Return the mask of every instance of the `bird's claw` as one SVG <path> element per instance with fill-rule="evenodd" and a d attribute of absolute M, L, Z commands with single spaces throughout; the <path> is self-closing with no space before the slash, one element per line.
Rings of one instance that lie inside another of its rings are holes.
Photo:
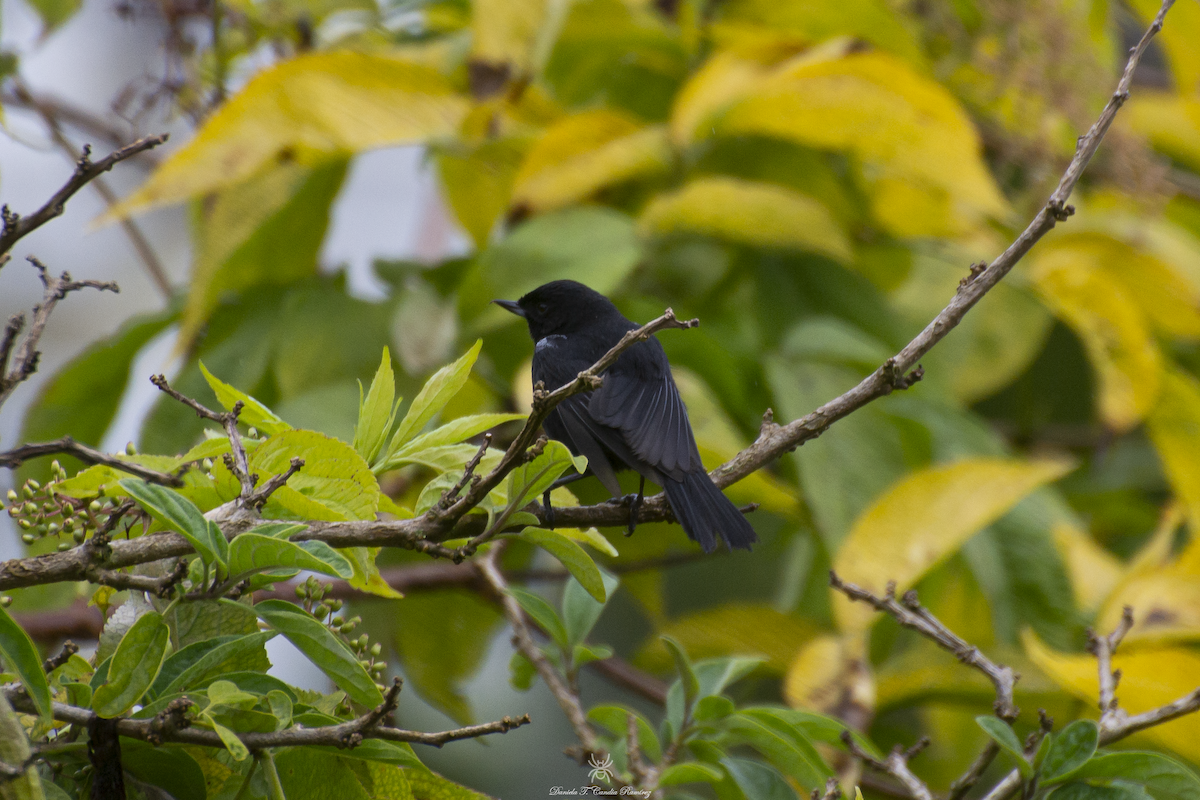
<path fill-rule="evenodd" d="M 544 522 L 549 529 L 555 529 L 555 511 L 552 504 L 551 497 L 551 490 L 546 490 L 543 495 Z"/>
<path fill-rule="evenodd" d="M 630 514 L 628 526 L 625 535 L 632 536 L 636 529 L 638 520 L 638 516 L 644 497 L 644 493 L 640 492 L 636 494 L 629 494 L 622 497 L 622 502 L 630 504 Z"/>

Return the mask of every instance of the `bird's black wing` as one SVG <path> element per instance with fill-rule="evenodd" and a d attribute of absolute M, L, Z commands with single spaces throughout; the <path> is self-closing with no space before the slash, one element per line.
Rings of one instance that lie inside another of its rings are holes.
<path fill-rule="evenodd" d="M 619 430 L 622 441 L 638 459 L 676 482 L 682 480 L 685 474 L 703 470 L 685 407 L 671 374 L 669 365 L 660 343 L 653 338 L 631 347 L 605 375 L 603 385 L 592 393 L 588 408 L 590 417 L 602 426 Z"/>

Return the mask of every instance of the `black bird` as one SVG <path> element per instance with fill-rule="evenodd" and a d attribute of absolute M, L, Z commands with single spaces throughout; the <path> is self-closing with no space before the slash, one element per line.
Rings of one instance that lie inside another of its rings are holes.
<path fill-rule="evenodd" d="M 647 479 L 663 487 L 672 509 L 687 535 L 709 553 L 716 548 L 718 533 L 729 548 L 749 549 L 758 537 L 740 511 L 711 480 L 701 462 L 687 414 L 661 344 L 654 337 L 630 346 L 603 375 L 603 385 L 594 391 L 573 395 L 554 408 L 543 425 L 549 436 L 564 443 L 574 454 L 587 456 L 590 470 L 616 498 L 622 495 L 614 470 L 630 468 L 641 474 L 641 489 L 631 505 L 631 531 Z M 567 279 L 544 284 L 516 301 L 496 300 L 497 304 L 525 319 L 535 344 L 531 377 L 551 391 L 570 382 L 618 343 L 626 332 L 641 327 L 623 316 L 607 298 L 583 284 Z"/>

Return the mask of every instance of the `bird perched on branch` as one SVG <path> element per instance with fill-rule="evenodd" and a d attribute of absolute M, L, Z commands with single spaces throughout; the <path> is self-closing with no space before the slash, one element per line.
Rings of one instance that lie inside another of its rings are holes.
<path fill-rule="evenodd" d="M 570 396 L 554 408 L 543 424 L 547 434 L 588 459 L 588 468 L 615 497 L 623 496 L 614 471 L 629 468 L 641 474 L 639 493 L 628 498 L 631 502 L 630 533 L 635 526 L 647 479 L 664 488 L 672 510 L 688 536 L 708 552 L 715 550 L 719 535 L 729 548 L 749 549 L 758 537 L 743 515 L 712 481 L 701 462 L 687 414 L 661 344 L 653 337 L 630 346 L 604 374 L 601 388 Z M 551 391 L 572 381 L 618 343 L 625 333 L 640 327 L 623 316 L 607 298 L 579 282 L 562 280 L 540 286 L 516 301 L 496 300 L 496 304 L 525 319 L 535 344 L 532 380 Z"/>

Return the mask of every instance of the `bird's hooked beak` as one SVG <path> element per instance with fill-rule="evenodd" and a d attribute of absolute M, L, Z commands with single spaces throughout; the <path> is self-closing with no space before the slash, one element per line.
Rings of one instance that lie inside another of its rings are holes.
<path fill-rule="evenodd" d="M 521 307 L 517 301 L 496 299 L 492 301 L 494 303 L 514 314 L 523 318 L 526 316 L 525 311 Z"/>

